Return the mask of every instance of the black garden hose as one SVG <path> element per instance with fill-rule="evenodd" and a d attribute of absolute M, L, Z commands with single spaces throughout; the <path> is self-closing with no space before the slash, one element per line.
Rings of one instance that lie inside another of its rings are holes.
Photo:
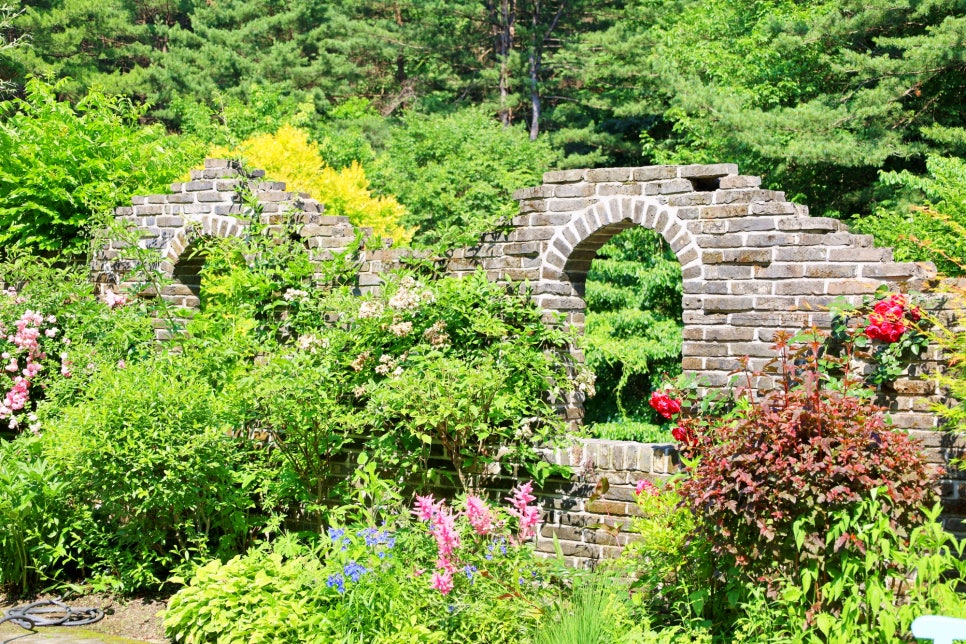
<path fill-rule="evenodd" d="M 71 607 L 58 600 L 51 600 L 47 599 L 8 609 L 0 620 L 0 623 L 9 621 L 23 628 L 32 630 L 40 626 L 78 626 L 92 624 L 102 619 L 104 615 L 102 609 L 83 607 L 84 608 Z"/>

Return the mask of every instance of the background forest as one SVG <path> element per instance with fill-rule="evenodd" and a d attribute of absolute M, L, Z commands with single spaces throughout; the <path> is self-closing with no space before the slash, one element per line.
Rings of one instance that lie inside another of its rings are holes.
<path fill-rule="evenodd" d="M 0 76 L 7 84 L 0 133 L 0 243 L 53 253 L 83 253 L 98 222 L 133 194 L 161 190 L 206 155 L 235 155 L 325 202 L 328 210 L 404 243 L 441 248 L 465 244 L 515 211 L 512 190 L 539 183 L 546 169 L 731 161 L 824 216 L 834 216 L 896 248 L 898 260 L 934 260 L 946 274 L 961 274 L 966 240 L 966 103 L 966 0 L 299 0 L 28 0 L 6 12 Z M 605 384 L 587 412 L 604 436 L 645 438 L 661 419 L 642 403 L 653 382 L 680 367 L 680 281 L 676 262 L 662 240 L 643 230 L 627 232 L 600 251 L 588 283 L 587 358 Z"/>

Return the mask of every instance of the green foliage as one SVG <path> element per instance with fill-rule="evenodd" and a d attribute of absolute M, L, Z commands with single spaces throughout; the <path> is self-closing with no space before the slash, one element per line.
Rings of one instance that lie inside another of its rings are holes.
<path fill-rule="evenodd" d="M 40 451 L 38 441 L 32 436 L 26 435 L 10 442 L 0 440 L 0 588 L 18 591 L 23 594 L 40 584 L 57 580 L 64 581 L 71 557 L 68 550 L 75 536 L 73 520 L 77 513 L 67 501 L 67 482 L 62 473 L 53 468 Z"/>
<path fill-rule="evenodd" d="M 75 105 L 57 99 L 56 94 L 63 86 L 62 82 L 53 85 L 38 79 L 29 79 L 26 88 L 26 97 L 8 102 L 0 134 L 0 246 L 17 244 L 43 251 L 83 252 L 92 226 L 101 225 L 111 209 L 138 193 L 158 192 L 200 157 L 201 149 L 167 135 L 161 129 L 137 124 L 144 111 L 127 100 L 93 91 Z"/>
<path fill-rule="evenodd" d="M 951 276 L 963 275 L 966 270 L 966 162 L 957 157 L 929 156 L 926 163 L 927 175 L 920 176 L 907 171 L 882 173 L 880 183 L 898 193 L 896 202 L 878 208 L 873 215 L 855 219 L 851 225 L 853 231 L 875 235 L 877 245 L 893 247 L 896 261 L 932 261 L 943 274 Z"/>
<path fill-rule="evenodd" d="M 216 392 L 198 376 L 186 357 L 161 355 L 151 360 L 98 372 L 75 405 L 55 411 L 46 420 L 42 448 L 47 459 L 66 477 L 68 493 L 63 501 L 84 510 L 85 520 L 75 555 L 90 565 L 92 574 L 105 577 L 113 585 L 127 592 L 159 586 L 175 568 L 196 558 L 204 558 L 214 553 L 233 553 L 246 546 L 256 525 L 252 515 L 259 458 L 231 436 L 238 424 L 236 405 Z"/>
<path fill-rule="evenodd" d="M 496 530 L 487 534 L 476 533 L 463 518 L 458 523 L 460 544 L 455 551 L 453 589 L 443 594 L 431 585 L 431 571 L 437 564 L 437 548 L 428 526 L 414 520 L 406 509 L 394 503 L 382 508 L 384 523 L 358 523 L 330 527 L 314 548 L 301 547 L 288 537 L 222 564 L 216 560 L 198 568 L 189 584 L 172 598 L 164 618 L 166 632 L 178 642 L 309 642 L 360 641 L 386 643 L 433 642 L 524 642 L 539 623 L 541 613 L 561 590 L 553 581 L 548 561 L 535 558 L 529 546 L 509 543 L 504 514 L 494 515 Z"/>
<path fill-rule="evenodd" d="M 602 644 L 644 642 L 642 626 L 636 623 L 626 582 L 613 573 L 601 572 L 594 575 L 576 578 L 574 588 L 569 597 L 559 600 L 553 611 L 547 614 L 534 639 L 534 644 Z"/>
<path fill-rule="evenodd" d="M 490 119 L 483 111 L 474 108 L 462 110 L 449 115 L 407 113 L 400 127 L 393 128 L 385 154 L 379 160 L 372 177 L 373 185 L 377 190 L 394 195 L 409 211 L 402 224 L 417 227 L 414 243 L 458 246 L 477 243 L 480 236 L 516 214 L 518 206 L 511 198 L 512 192 L 520 187 L 538 184 L 554 158 L 554 153 L 545 142 L 530 142 L 525 133 L 517 128 L 505 128 Z"/>
<path fill-rule="evenodd" d="M 647 425 L 655 426 L 665 422 L 646 403 L 649 394 L 663 378 L 678 376 L 681 364 L 682 294 L 681 268 L 674 253 L 657 233 L 643 228 L 635 228 L 619 234 L 599 250 L 587 276 L 586 289 L 587 313 L 585 334 L 581 341 L 587 365 L 596 375 L 596 395 L 585 403 L 585 422 L 593 425 L 591 430 L 597 436 L 616 438 L 622 432 L 626 438 L 635 438 L 643 431 L 650 435 Z M 616 429 L 622 423 L 645 423 L 644 427 Z M 614 424 L 605 429 L 603 423 Z"/>
<path fill-rule="evenodd" d="M 890 521 L 889 501 L 874 490 L 854 507 L 834 512 L 822 545 L 828 565 L 823 567 L 812 561 L 795 572 L 774 581 L 771 593 L 760 587 L 750 587 L 736 628 L 740 639 L 753 641 L 764 638 L 776 642 L 846 642 L 879 643 L 903 641 L 914 619 L 922 615 L 937 614 L 955 617 L 966 617 L 966 603 L 958 589 L 966 573 L 962 558 L 964 544 L 944 530 L 939 520 L 941 509 L 939 505 L 924 513 L 920 525 L 908 533 L 897 531 Z M 808 517 L 797 521 L 796 533 L 813 532 Z"/>

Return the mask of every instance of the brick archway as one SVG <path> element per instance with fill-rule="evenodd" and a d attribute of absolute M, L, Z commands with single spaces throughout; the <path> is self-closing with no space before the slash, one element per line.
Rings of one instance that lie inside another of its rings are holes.
<path fill-rule="evenodd" d="M 851 234 L 839 220 L 809 217 L 807 207 L 788 202 L 782 192 L 761 189 L 759 177 L 740 175 L 734 164 L 719 164 L 547 172 L 544 185 L 517 192 L 522 211 L 503 244 L 535 243 L 534 298 L 546 311 L 562 315 L 566 323 L 581 329 L 584 321 L 583 281 L 597 250 L 613 236 L 629 227 L 642 226 L 655 230 L 670 244 L 682 266 L 684 323 L 683 368 L 715 387 L 725 384 L 743 356 L 749 356 L 752 368 L 763 366 L 772 355 L 770 347 L 776 330 L 814 325 L 827 328 L 831 317 L 822 309 L 841 296 L 857 304 L 884 283 L 892 288 L 921 289 L 936 272 L 931 264 L 893 263 L 891 249 L 874 248 L 871 236 Z"/>

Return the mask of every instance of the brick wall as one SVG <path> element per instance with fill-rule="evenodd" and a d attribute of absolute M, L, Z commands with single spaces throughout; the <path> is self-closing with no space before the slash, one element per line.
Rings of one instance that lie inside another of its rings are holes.
<path fill-rule="evenodd" d="M 836 219 L 809 217 L 807 207 L 787 201 L 782 192 L 760 189 L 760 178 L 743 175 L 731 164 L 556 171 L 544 175 L 544 185 L 517 191 L 521 210 L 504 231 L 485 235 L 477 245 L 432 258 L 450 275 L 463 275 L 482 268 L 493 281 L 530 281 L 533 299 L 546 311 L 546 321 L 583 329 L 585 278 L 597 250 L 618 232 L 640 225 L 661 233 L 682 265 L 684 293 L 683 368 L 713 387 L 724 386 L 744 355 L 756 369 L 772 357 L 771 344 L 776 332 L 812 325 L 827 328 L 831 317 L 824 308 L 841 296 L 855 305 L 882 285 L 906 291 L 927 291 L 936 287 L 933 265 L 893 262 L 891 249 L 875 248 L 870 236 L 852 234 Z M 226 160 L 207 160 L 203 170 L 193 170 L 189 182 L 172 184 L 170 194 L 135 197 L 131 206 L 116 209 L 116 218 L 141 230 L 141 245 L 159 251 L 157 268 L 173 282 L 159 295 L 189 310 L 197 305 L 197 259 L 189 259 L 191 245 L 203 236 L 243 236 L 248 223 L 239 188 L 247 184 L 262 205 L 261 223 L 280 233 L 293 226 L 317 261 L 349 248 L 358 232 L 345 217 L 325 216 L 323 206 L 306 195 L 286 191 L 284 184 L 264 180 L 262 171 L 247 172 Z M 586 527 L 597 522 L 625 521 L 633 510 L 628 496 L 634 477 L 657 476 L 671 457 L 667 446 L 636 446 L 598 440 L 583 448 L 593 459 L 554 454 L 571 466 L 593 461 L 593 469 L 581 468 L 574 479 L 547 489 L 548 518 L 539 547 L 554 530 L 574 558 L 613 552 L 618 545 L 608 533 Z M 924 436 L 933 462 L 943 463 L 960 449 L 951 438 L 939 432 L 929 405 L 945 402 L 933 379 L 944 363 L 935 346 L 882 394 L 878 401 L 892 411 L 893 424 Z M 412 250 L 387 248 L 382 241 L 369 238 L 359 252 L 359 293 L 380 287 L 383 272 L 399 267 Z M 136 282 L 122 241 L 113 241 L 94 258 L 91 277 L 104 289 L 121 289 Z M 966 514 L 966 477 L 952 471 L 942 485 L 950 528 L 959 530 L 960 517 Z M 610 493 L 594 503 L 586 502 L 586 491 L 602 475 L 612 483 Z M 937 294 L 930 307 L 951 319 L 957 315 L 955 303 Z M 582 417 L 582 399 L 574 398 L 564 413 L 575 427 Z M 755 384 L 766 389 L 773 384 L 765 377 Z M 166 333 L 159 323 L 158 338 Z"/>

